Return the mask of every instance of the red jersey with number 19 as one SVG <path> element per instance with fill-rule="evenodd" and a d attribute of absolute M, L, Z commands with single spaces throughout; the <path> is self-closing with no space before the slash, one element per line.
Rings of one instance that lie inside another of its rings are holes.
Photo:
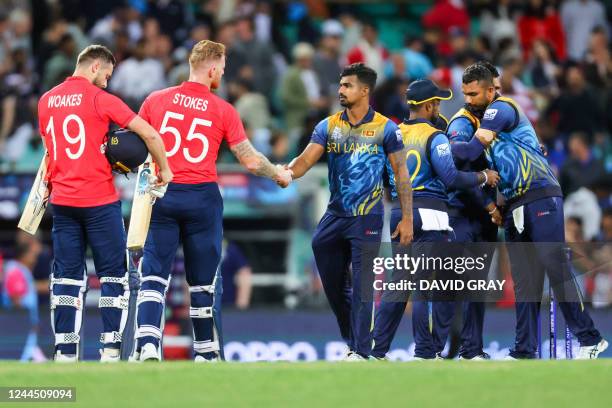
<path fill-rule="evenodd" d="M 247 139 L 240 117 L 233 106 L 211 92 L 207 86 L 194 82 L 187 81 L 178 86 L 154 92 L 145 100 L 139 112 L 140 116 L 151 124 L 160 134 L 164 142 L 170 167 L 174 175 L 173 183 L 194 184 L 217 181 L 216 161 L 221 143 L 224 138 L 231 147 Z"/>
<path fill-rule="evenodd" d="M 52 204 L 80 207 L 92 207 L 111 203 L 119 200 L 114 184 L 110 165 L 104 154 L 103 144 L 111 121 L 124 128 L 136 115 L 129 107 L 118 98 L 97 87 L 82 77 L 68 77 L 65 81 L 44 94 L 40 99 L 38 105 L 39 130 L 44 139 L 49 155 L 48 173 L 51 184 L 51 195 L 50 200 Z"/>

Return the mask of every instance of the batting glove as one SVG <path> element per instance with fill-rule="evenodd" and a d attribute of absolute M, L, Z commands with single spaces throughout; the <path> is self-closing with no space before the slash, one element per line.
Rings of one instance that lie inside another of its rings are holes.
<path fill-rule="evenodd" d="M 167 190 L 167 185 L 161 186 L 156 186 L 156 183 L 158 180 L 157 176 L 151 175 L 150 174 L 148 179 L 149 185 L 147 189 L 148 193 L 156 199 L 161 199 L 165 194 Z"/>

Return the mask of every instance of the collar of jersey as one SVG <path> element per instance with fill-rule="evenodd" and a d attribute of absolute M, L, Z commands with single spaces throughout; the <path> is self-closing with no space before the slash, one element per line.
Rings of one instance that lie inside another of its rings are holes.
<path fill-rule="evenodd" d="M 208 92 L 209 88 L 205 85 L 196 82 L 190 81 L 185 81 L 182 83 L 182 87 L 185 88 L 197 91 L 204 92 Z"/>
<path fill-rule="evenodd" d="M 66 78 L 66 81 L 80 80 L 84 80 L 86 81 L 88 80 L 84 77 L 80 76 L 70 76 Z"/>
<path fill-rule="evenodd" d="M 353 125 L 350 123 L 346 109 L 342 112 L 341 117 L 342 120 L 347 122 L 348 123 L 353 127 L 357 127 L 365 123 L 371 122 L 373 120 L 375 112 L 370 105 L 368 112 L 367 113 L 361 121 L 355 125 Z"/>
<path fill-rule="evenodd" d="M 416 118 L 418 119 L 404 119 L 404 123 L 408 125 L 409 125 L 420 123 L 425 123 L 433 126 L 433 124 L 429 121 L 425 119 L 421 118 Z"/>

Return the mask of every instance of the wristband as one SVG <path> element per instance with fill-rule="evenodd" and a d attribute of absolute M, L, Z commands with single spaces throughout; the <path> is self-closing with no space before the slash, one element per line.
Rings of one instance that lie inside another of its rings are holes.
<path fill-rule="evenodd" d="M 481 185 L 480 183 L 480 188 L 482 188 L 487 184 L 488 178 L 486 171 L 482 170 L 484 171 L 481 171 L 481 174 L 483 174 L 485 178 L 484 182 Z"/>

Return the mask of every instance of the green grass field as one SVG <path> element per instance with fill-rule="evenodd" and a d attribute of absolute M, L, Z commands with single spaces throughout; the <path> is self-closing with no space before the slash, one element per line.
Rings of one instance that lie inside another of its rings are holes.
<path fill-rule="evenodd" d="M 82 363 L 75 365 L 44 364 L 40 365 L 0 362 L 0 386 L 76 386 L 77 403 L 0 403 L 0 406 L 120 407 L 225 407 L 235 406 L 323 407 L 365 406 L 382 408 L 386 405 L 420 407 L 425 406 L 496 407 L 609 407 L 612 403 L 612 360 L 580 361 L 560 361 L 481 362 L 449 361 L 392 363 L 384 362 L 340 363 L 246 363 L 201 364 L 165 362 L 161 364 L 129 364 L 101 365 L 97 363 Z"/>

